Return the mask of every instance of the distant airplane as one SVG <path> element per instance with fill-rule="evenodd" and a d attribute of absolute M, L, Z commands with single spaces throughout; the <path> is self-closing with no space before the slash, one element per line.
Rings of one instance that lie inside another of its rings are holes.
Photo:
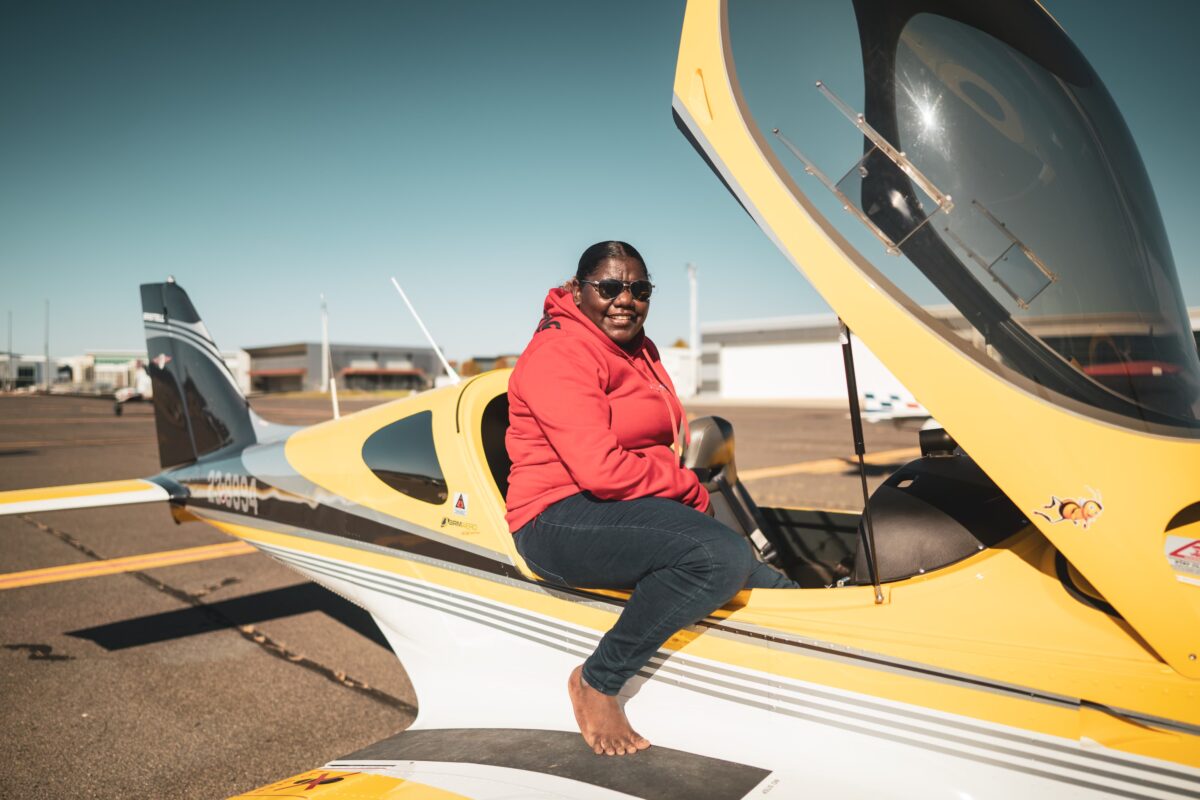
<path fill-rule="evenodd" d="M 910 426 L 923 427 L 927 426 L 940 427 L 932 418 L 930 412 L 910 395 L 902 395 L 898 393 L 864 392 L 863 418 L 870 423 L 890 421 L 898 428 Z"/>
<path fill-rule="evenodd" d="M 153 399 L 153 385 L 148 373 L 142 361 L 138 360 L 135 365 L 136 372 L 134 386 L 118 388 L 114 394 L 114 413 L 117 417 L 123 414 L 123 407 L 126 403 L 138 401 L 147 401 Z"/>

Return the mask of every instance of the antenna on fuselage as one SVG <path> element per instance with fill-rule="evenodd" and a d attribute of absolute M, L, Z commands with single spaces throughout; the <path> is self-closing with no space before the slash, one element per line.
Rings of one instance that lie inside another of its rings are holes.
<path fill-rule="evenodd" d="M 440 360 L 443 366 L 456 385 L 462 380 L 449 363 L 424 324 L 395 277 L 390 279 L 413 316 L 425 337 Z"/>

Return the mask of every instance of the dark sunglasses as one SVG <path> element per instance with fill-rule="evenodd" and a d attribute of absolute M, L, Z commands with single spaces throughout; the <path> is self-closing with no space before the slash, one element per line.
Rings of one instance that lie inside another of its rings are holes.
<path fill-rule="evenodd" d="M 623 281 L 615 279 L 604 279 L 599 281 L 591 280 L 579 280 L 580 283 L 592 285 L 602 299 L 611 300 L 616 298 L 628 288 L 634 300 L 641 301 L 647 301 L 650 297 L 655 286 L 647 280 Z"/>

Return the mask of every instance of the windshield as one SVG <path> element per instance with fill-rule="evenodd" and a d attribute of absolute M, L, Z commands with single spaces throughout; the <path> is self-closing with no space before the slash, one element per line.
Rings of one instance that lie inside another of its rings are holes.
<path fill-rule="evenodd" d="M 1067 37 L 1036 4 L 954 4 L 932 0 L 858 0 L 853 4 L 861 46 L 860 74 L 871 76 L 861 87 L 847 87 L 847 104 L 865 112 L 863 127 L 843 118 L 836 134 L 849 142 L 849 152 L 813 142 L 831 130 L 807 121 L 816 108 L 798 114 L 794 97 L 821 78 L 778 30 L 812 22 L 776 4 L 729 3 L 731 45 L 741 93 L 762 134 L 780 128 L 772 140 L 778 160 L 807 195 L 825 194 L 854 213 L 829 215 L 841 227 L 858 227 L 860 249 L 910 298 L 930 308 L 951 303 L 960 317 L 947 325 L 996 362 L 1044 388 L 1124 417 L 1173 426 L 1200 427 L 1200 363 L 1158 206 L 1133 140 L 1103 84 Z M 821 158 L 832 158 L 827 194 L 812 177 Z M 837 98 L 831 96 L 822 113 L 838 117 Z M 887 248 L 903 257 L 880 255 Z"/>

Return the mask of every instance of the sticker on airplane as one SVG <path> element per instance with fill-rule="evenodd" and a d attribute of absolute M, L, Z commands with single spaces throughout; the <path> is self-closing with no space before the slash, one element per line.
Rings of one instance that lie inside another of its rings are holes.
<path fill-rule="evenodd" d="M 1057 495 L 1052 495 L 1049 502 L 1039 510 L 1031 512 L 1053 524 L 1064 522 L 1069 522 L 1074 526 L 1086 528 L 1099 517 L 1103 510 L 1100 495 L 1096 490 L 1091 490 L 1092 494 L 1091 498 L 1070 498 L 1060 499 Z"/>
<path fill-rule="evenodd" d="M 172 357 L 162 353 L 151 359 L 151 363 L 155 365 L 159 370 L 163 370 L 167 364 L 172 360 Z"/>
<path fill-rule="evenodd" d="M 473 523 L 462 521 L 448 517 L 443 517 L 441 523 L 440 527 L 445 528 L 450 527 L 467 534 L 473 534 L 478 533 L 479 529 L 477 525 Z"/>
<path fill-rule="evenodd" d="M 456 492 L 454 495 L 452 508 L 454 514 L 461 516 L 466 516 L 468 512 L 468 499 L 466 494 L 462 492 Z"/>
<path fill-rule="evenodd" d="M 1188 573 L 1194 575 L 1200 575 L 1200 540 L 1187 541 L 1177 537 L 1168 537 L 1167 546 L 1167 558 L 1175 571 Z M 1181 541 L 1185 542 L 1181 546 L 1177 546 Z"/>

